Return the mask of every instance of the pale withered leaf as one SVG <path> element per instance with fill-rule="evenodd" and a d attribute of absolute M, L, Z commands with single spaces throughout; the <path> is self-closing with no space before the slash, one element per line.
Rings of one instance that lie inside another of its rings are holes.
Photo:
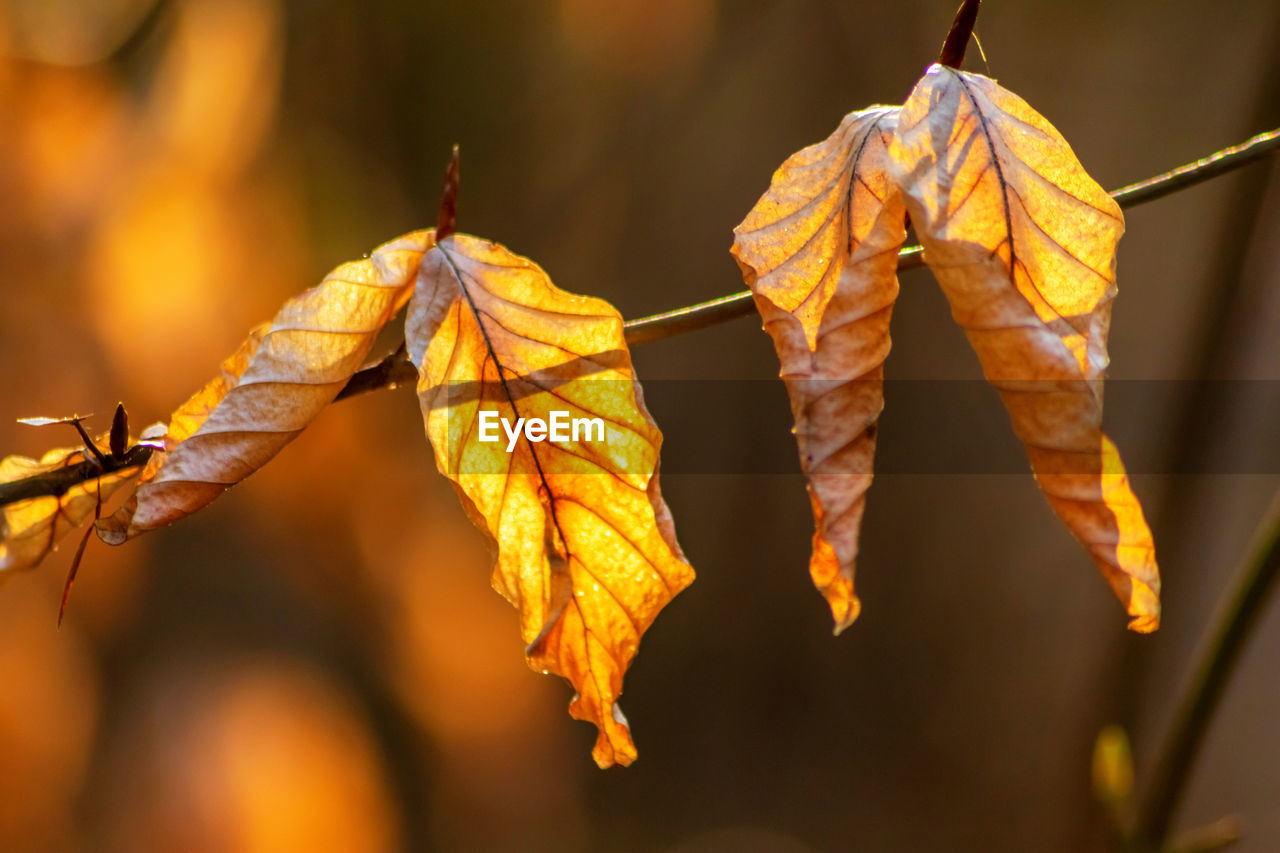
<path fill-rule="evenodd" d="M 885 152 L 899 108 L 878 106 L 847 115 L 830 137 L 789 157 L 774 174 L 770 187 L 735 230 L 735 240 L 731 250 L 757 300 L 762 297 L 797 319 L 810 349 L 815 349 L 822 316 L 835 291 L 841 271 L 881 209 L 887 185 L 878 176 L 884 165 Z"/>
<path fill-rule="evenodd" d="M 114 515 L 98 522 L 99 537 L 114 545 L 195 512 L 271 459 L 327 406 L 362 365 L 383 325 L 409 298 L 422 254 L 435 243 L 433 230 L 413 232 L 377 247 L 367 259 L 346 263 L 329 273 L 319 285 L 286 302 L 271 323 L 256 328 L 239 349 L 223 363 L 220 374 L 173 413 L 165 440 L 166 452 L 157 454 L 144 473 L 136 495 Z"/>
<path fill-rule="evenodd" d="M 894 171 L 929 263 L 982 364 L 986 377 L 999 389 L 1040 485 L 1058 515 L 1087 548 L 1129 612 L 1133 631 L 1152 631 L 1159 625 L 1159 581 L 1152 538 L 1115 446 L 1102 432 L 1102 378 L 1108 363 L 1106 339 L 1115 284 L 1115 249 L 1124 227 L 1119 207 L 1086 173 L 1061 135 L 1024 101 L 986 77 L 935 65 L 921 79 L 901 111 L 893 153 Z"/>
<path fill-rule="evenodd" d="M 896 277 L 897 254 L 905 236 L 903 202 L 888 172 L 889 151 L 898 109 L 879 107 L 847 116 L 831 137 L 792 156 L 775 173 L 771 187 L 739 227 L 733 249 L 779 357 L 792 408 L 802 468 L 806 476 L 816 524 L 809 573 L 831 607 L 837 633 L 855 620 L 861 607 L 854 590 L 855 565 L 866 491 L 871 484 L 876 422 L 883 407 L 883 363 L 890 349 L 889 319 L 899 286 Z"/>

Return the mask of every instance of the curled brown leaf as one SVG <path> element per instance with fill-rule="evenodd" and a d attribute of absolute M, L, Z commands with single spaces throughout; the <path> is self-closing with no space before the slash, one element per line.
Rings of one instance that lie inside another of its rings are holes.
<path fill-rule="evenodd" d="M 837 634 L 855 620 L 861 608 L 854 589 L 855 564 L 866 493 L 872 480 L 876 422 L 883 407 L 883 364 L 890 348 L 889 319 L 899 289 L 895 273 L 898 250 L 905 238 L 903 202 L 888 173 L 889 151 L 898 109 L 876 108 L 848 115 L 829 138 L 792 156 L 776 172 L 769 190 L 738 228 L 733 249 L 779 357 L 792 408 L 802 469 L 805 474 L 816 523 L 809 573 L 832 609 Z"/>
<path fill-rule="evenodd" d="M 893 150 L 895 175 L 930 264 L 989 379 L 999 390 L 1040 485 L 1057 514 L 1087 549 L 1129 612 L 1131 630 L 1149 632 L 1159 625 L 1159 579 L 1151 534 L 1114 444 L 1102 433 L 1102 378 L 1108 363 L 1106 340 L 1115 285 L 1115 250 L 1125 226 L 1118 206 L 1086 173 L 1061 135 L 1023 100 L 985 77 L 935 65 L 922 78 L 904 105 Z"/>
<path fill-rule="evenodd" d="M 256 328 L 239 349 L 223 363 L 220 374 L 173 413 L 165 441 L 166 453 L 156 455 L 143 474 L 136 496 L 112 516 L 97 522 L 99 537 L 113 545 L 191 514 L 266 463 L 312 421 L 362 365 L 383 325 L 409 298 L 422 254 L 434 244 L 433 230 L 413 232 L 377 247 L 367 259 L 346 263 L 329 273 L 320 284 L 285 303 L 272 322 Z"/>

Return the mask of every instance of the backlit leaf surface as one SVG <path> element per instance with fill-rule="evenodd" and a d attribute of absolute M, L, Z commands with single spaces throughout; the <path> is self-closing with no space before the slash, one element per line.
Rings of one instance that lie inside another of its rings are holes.
<path fill-rule="evenodd" d="M 889 319 L 899 286 L 896 277 L 897 253 L 905 237 L 903 202 L 887 171 L 897 108 L 875 108 L 847 116 L 831 137 L 790 157 L 775 174 L 771 186 L 737 230 L 733 249 L 779 357 L 795 423 L 795 433 L 815 518 L 810 574 L 832 609 L 837 634 L 855 620 L 861 607 L 854 589 L 855 565 L 866 491 L 871 485 L 876 423 L 883 406 L 883 363 L 890 349 Z M 812 323 L 817 335 L 807 334 Z"/>
<path fill-rule="evenodd" d="M 607 302 L 558 290 L 538 266 L 498 245 L 463 235 L 453 235 L 426 253 L 406 323 L 407 350 L 420 371 L 419 398 L 439 470 L 453 482 L 471 519 L 497 544 L 493 586 L 517 608 L 531 667 L 565 676 L 578 691 L 570 706 L 572 716 L 593 722 L 600 730 L 592 756 L 600 766 L 630 763 L 636 755 L 629 728 L 617 704 L 625 672 L 654 616 L 694 577 L 677 544 L 668 509 L 659 492 L 657 470 L 661 435 L 645 408 L 623 337 L 622 318 Z M 492 412 L 514 425 L 519 417 L 549 419 L 554 410 L 603 421 L 606 440 L 532 441 L 522 436 L 508 453 L 508 439 L 482 442 L 479 423 L 482 412 Z"/>
<path fill-rule="evenodd" d="M 1108 363 L 1106 339 L 1115 287 L 1115 250 L 1125 226 L 1118 206 L 1085 172 L 1062 136 L 1024 101 L 988 78 L 935 65 L 922 77 L 903 108 L 893 149 L 895 173 L 928 262 L 982 363 L 986 377 L 999 389 L 1040 485 L 1058 515 L 1085 546 L 1129 612 L 1133 631 L 1152 631 L 1159 625 L 1159 581 L 1152 538 L 1115 446 L 1102 432 L 1102 378 Z"/>
<path fill-rule="evenodd" d="M 797 319 L 810 349 L 816 348 L 822 316 L 837 287 L 841 271 L 874 222 L 889 188 L 881 175 L 898 107 L 874 107 L 847 115 L 829 138 L 791 155 L 774 174 L 770 187 L 735 230 L 733 252 L 753 293 Z"/>
<path fill-rule="evenodd" d="M 98 522 L 99 535 L 112 545 L 190 514 L 266 463 L 314 419 L 362 365 L 383 325 L 410 297 L 421 256 L 434 242 L 433 230 L 413 232 L 376 248 L 369 258 L 340 265 L 317 286 L 288 301 L 269 325 L 259 326 L 223 365 L 220 374 L 173 413 L 165 441 L 167 452 L 154 456 L 134 497 L 112 517 Z"/>

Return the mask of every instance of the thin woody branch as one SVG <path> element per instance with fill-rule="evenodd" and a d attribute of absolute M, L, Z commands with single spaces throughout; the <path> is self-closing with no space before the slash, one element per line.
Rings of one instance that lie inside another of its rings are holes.
<path fill-rule="evenodd" d="M 1199 160 L 1154 177 L 1127 186 L 1110 193 L 1122 208 L 1128 208 L 1157 199 L 1249 164 L 1270 154 L 1280 147 L 1280 128 L 1256 136 L 1238 145 L 1224 149 Z"/>
<path fill-rule="evenodd" d="M 751 315 L 755 310 L 751 292 L 747 290 L 717 298 L 709 301 L 629 321 L 625 325 L 626 339 L 629 345 L 636 345 L 664 339 Z M 916 269 L 924 266 L 922 246 L 912 246 L 900 250 L 897 271 Z"/>
<path fill-rule="evenodd" d="M 74 487 L 98 478 L 106 474 L 132 467 L 145 465 L 154 449 L 144 443 L 128 449 L 125 453 L 105 455 L 102 462 L 89 458 L 74 464 L 30 477 L 0 484 L 0 506 L 32 498 L 61 496 Z"/>
<path fill-rule="evenodd" d="M 1214 178 L 1263 158 L 1280 148 L 1280 128 L 1256 136 L 1242 144 L 1224 149 L 1194 162 L 1112 192 L 1112 197 L 1125 209 L 1154 200 Z M 627 344 L 634 346 L 692 332 L 750 315 L 755 311 L 750 291 L 742 291 L 705 302 L 629 321 L 624 325 Z M 101 475 L 102 469 L 94 463 L 86 462 L 19 480 L 0 484 L 0 506 L 36 497 L 61 495 L 71 488 Z M 336 398 L 341 399 L 416 381 L 416 371 L 402 346 L 379 362 L 354 374 Z M 900 251 L 898 270 L 908 270 L 923 266 L 922 247 L 912 246 Z M 128 451 L 133 464 L 144 464 L 152 448 L 138 445 Z M 450 165 L 450 176 L 446 181 L 446 194 L 451 183 L 456 191 L 456 160 Z M 442 206 L 442 219 L 449 219 L 454 211 L 453 203 Z"/>
<path fill-rule="evenodd" d="M 1131 849 L 1142 852 L 1163 850 L 1209 723 L 1217 709 L 1246 643 L 1274 589 L 1280 572 L 1280 492 L 1276 493 L 1266 514 L 1258 526 L 1243 560 L 1234 572 L 1227 592 L 1218 606 L 1202 641 L 1190 674 L 1179 695 L 1172 723 L 1156 757 L 1146 798 L 1142 801 L 1130 842 Z"/>

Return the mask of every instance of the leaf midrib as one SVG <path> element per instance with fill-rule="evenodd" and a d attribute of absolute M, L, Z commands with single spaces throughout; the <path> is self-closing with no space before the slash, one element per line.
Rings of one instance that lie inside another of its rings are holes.
<path fill-rule="evenodd" d="M 442 241 L 436 244 L 451 271 L 480 331 L 488 353 L 497 368 L 499 380 L 510 405 L 517 418 L 521 418 L 515 397 L 508 384 L 505 374 L 506 368 L 498 355 L 482 319 L 482 313 L 479 309 L 464 280 L 463 275 Z M 560 524 L 556 511 L 556 498 L 544 471 L 533 443 L 522 437 L 522 442 L 527 446 L 540 482 L 547 497 L 549 512 L 563 547 L 565 559 L 570 559 L 569 543 Z M 508 471 L 508 478 L 513 475 Z"/>

